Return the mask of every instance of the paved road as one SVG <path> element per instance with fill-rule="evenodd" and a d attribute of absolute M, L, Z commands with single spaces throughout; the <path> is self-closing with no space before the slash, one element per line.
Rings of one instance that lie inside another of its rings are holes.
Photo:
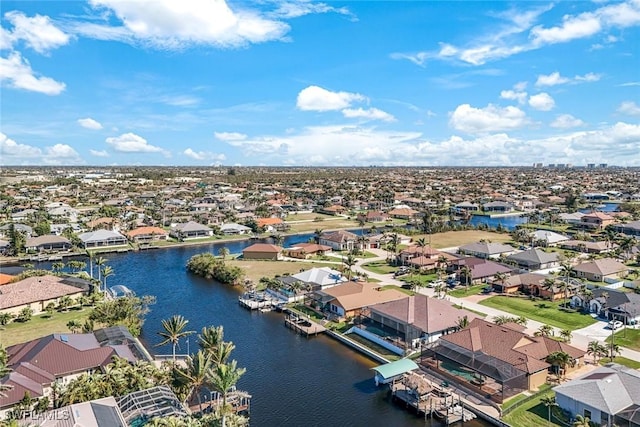
<path fill-rule="evenodd" d="M 607 322 L 599 320 L 596 323 L 585 328 L 573 331 L 571 345 L 586 350 L 589 342 L 596 340 L 602 342 L 611 335 L 611 331 L 607 326 Z M 385 284 L 393 284 L 399 286 L 405 283 L 394 278 L 392 274 L 379 274 L 371 272 L 362 268 L 362 264 L 374 261 L 387 260 L 387 255 L 386 251 L 379 249 L 371 249 L 368 251 L 377 255 L 375 258 L 359 259 L 353 270 L 358 273 L 365 273 L 371 278 L 379 280 Z M 513 314 L 473 302 L 468 299 L 446 296 L 445 298 L 453 303 L 472 310 L 487 314 L 488 319 L 498 316 L 513 316 Z M 640 352 L 626 348 L 621 348 L 621 355 L 627 358 L 640 361 Z M 530 319 L 527 324 L 526 332 L 533 335 L 544 323 L 536 321 Z M 417 292 L 432 297 L 436 296 L 434 290 L 429 288 L 419 288 Z M 556 335 L 560 332 L 559 328 L 554 328 Z"/>

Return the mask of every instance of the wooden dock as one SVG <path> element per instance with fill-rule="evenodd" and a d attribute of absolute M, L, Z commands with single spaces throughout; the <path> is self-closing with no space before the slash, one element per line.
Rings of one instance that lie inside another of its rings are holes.
<path fill-rule="evenodd" d="M 238 301 L 240 305 L 250 310 L 270 311 L 273 308 L 277 306 L 279 302 L 271 298 L 266 297 L 264 293 L 255 293 L 246 293 L 240 296 Z"/>
<path fill-rule="evenodd" d="M 285 326 L 299 333 L 308 337 L 313 335 L 314 336 L 318 334 L 327 331 L 325 327 L 309 319 L 304 318 L 299 316 L 295 313 L 288 312 L 285 317 Z"/>
<path fill-rule="evenodd" d="M 393 398 L 398 401 L 403 402 L 407 408 L 412 408 L 417 415 L 428 417 L 435 417 L 444 421 L 447 425 L 461 421 L 468 421 L 476 418 L 476 414 L 465 408 L 459 399 L 457 400 L 446 390 L 439 385 L 435 384 L 420 374 L 415 372 L 410 372 L 390 385 Z"/>

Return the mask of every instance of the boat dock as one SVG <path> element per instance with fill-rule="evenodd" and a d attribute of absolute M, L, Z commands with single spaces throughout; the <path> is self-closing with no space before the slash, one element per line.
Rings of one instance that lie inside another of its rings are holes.
<path fill-rule="evenodd" d="M 262 312 L 269 311 L 274 308 L 278 306 L 281 302 L 272 298 L 269 298 L 265 293 L 261 292 L 249 292 L 240 296 L 238 301 L 241 306 L 250 310 L 258 310 Z"/>
<path fill-rule="evenodd" d="M 460 399 L 456 399 L 446 388 L 441 385 L 437 385 L 418 373 L 411 372 L 406 374 L 399 380 L 393 382 L 390 386 L 393 399 L 404 403 L 407 408 L 411 407 L 419 416 L 430 417 L 435 417 L 442 420 L 447 425 L 458 422 L 469 421 L 476 418 L 476 414 L 468 409 L 464 408 L 464 405 Z"/>
<path fill-rule="evenodd" d="M 325 327 L 313 321 L 308 318 L 303 317 L 294 312 L 288 311 L 285 315 L 285 326 L 299 333 L 308 337 L 312 335 L 316 335 L 322 333 L 326 331 Z"/>

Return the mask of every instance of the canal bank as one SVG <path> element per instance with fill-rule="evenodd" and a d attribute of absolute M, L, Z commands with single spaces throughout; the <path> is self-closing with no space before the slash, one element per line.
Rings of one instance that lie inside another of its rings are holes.
<path fill-rule="evenodd" d="M 157 332 L 162 329 L 161 320 L 179 313 L 189 320 L 189 330 L 200 331 L 204 326 L 224 325 L 226 339 L 234 342 L 236 346 L 233 356 L 247 371 L 238 384 L 238 388 L 247 391 L 252 395 L 251 422 L 252 426 L 392 426 L 441 426 L 437 420 L 425 420 L 392 403 L 388 391 L 375 386 L 371 369 L 379 364 L 330 337 L 321 335 L 308 339 L 284 327 L 282 316 L 274 312 L 261 313 L 244 309 L 238 303 L 239 290 L 187 273 L 185 266 L 191 256 L 204 252 L 216 253 L 220 244 L 193 246 L 161 251 L 145 251 L 123 254 L 109 254 L 108 261 L 115 274 L 109 279 L 112 284 L 124 284 L 138 295 L 156 295 L 157 301 L 146 318 L 141 339 L 152 352 L 169 353 L 170 347 L 156 347 L 162 339 Z M 178 352 L 193 352 L 197 346 L 194 336 L 180 341 Z M 465 425 L 478 427 L 487 425 L 476 420 Z M 50 263 L 39 263 L 37 267 L 50 268 Z"/>

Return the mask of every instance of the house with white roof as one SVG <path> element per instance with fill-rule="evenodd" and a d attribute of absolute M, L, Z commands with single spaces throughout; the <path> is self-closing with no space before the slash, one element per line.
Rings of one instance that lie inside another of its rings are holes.
<path fill-rule="evenodd" d="M 347 278 L 343 276 L 341 272 L 327 267 L 320 268 L 314 268 L 292 275 L 292 277 L 305 283 L 310 286 L 311 290 L 315 291 L 332 287 L 347 281 Z"/>
<path fill-rule="evenodd" d="M 597 425 L 612 427 L 613 425 L 635 427 L 640 427 L 640 372 L 617 364 L 611 363 L 554 388 L 557 403 L 559 407 L 568 412 L 574 417 L 578 415 L 588 418 Z"/>
<path fill-rule="evenodd" d="M 107 230 L 95 230 L 97 231 L 88 232 L 77 235 L 82 242 L 85 249 L 90 249 L 120 246 L 124 246 L 128 245 L 127 237 L 115 231 Z"/>
<path fill-rule="evenodd" d="M 542 242 L 544 246 L 556 246 L 558 243 L 570 240 L 570 238 L 561 234 L 552 231 L 546 230 L 537 230 L 530 233 L 529 236 L 533 242 Z"/>

